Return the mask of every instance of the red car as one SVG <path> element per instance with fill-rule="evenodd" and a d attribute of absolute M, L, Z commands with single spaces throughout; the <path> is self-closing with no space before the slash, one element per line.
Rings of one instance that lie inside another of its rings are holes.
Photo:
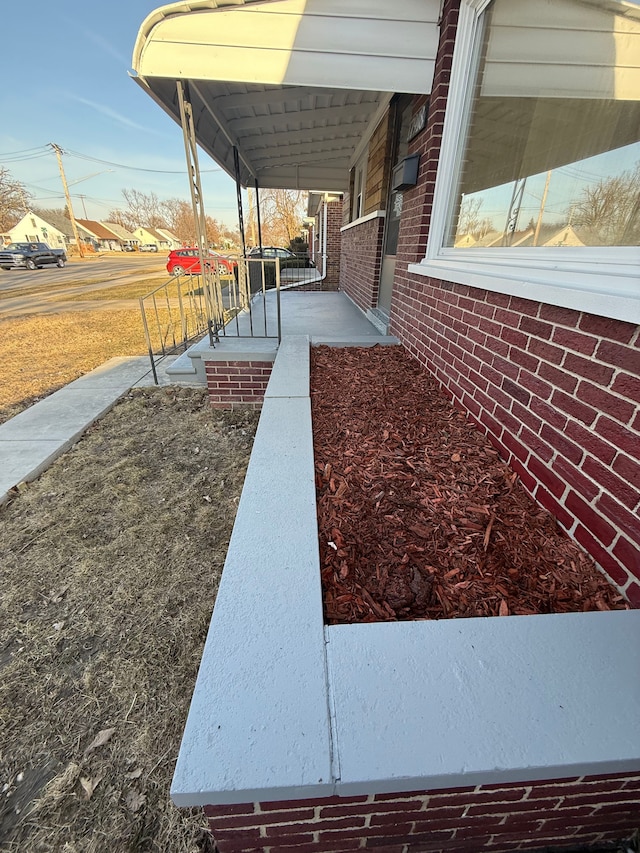
<path fill-rule="evenodd" d="M 189 247 L 187 247 L 171 251 L 168 257 L 166 268 L 169 273 L 176 276 L 184 274 L 191 275 L 199 275 L 201 272 L 199 253 L 197 248 Z M 222 273 L 231 274 L 237 263 L 210 250 L 209 254 L 211 258 L 215 260 L 222 269 Z"/>

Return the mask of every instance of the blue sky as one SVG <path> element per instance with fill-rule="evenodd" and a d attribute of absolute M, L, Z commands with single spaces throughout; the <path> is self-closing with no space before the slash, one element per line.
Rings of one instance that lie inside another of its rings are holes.
<path fill-rule="evenodd" d="M 134 42 L 143 19 L 162 3 L 148 0 L 112 0 L 108 3 L 88 3 L 77 0 L 32 0 L 28 8 L 16 3 L 6 4 L 0 16 L 4 36 L 0 66 L 3 84 L 0 90 L 0 163 L 35 194 L 37 207 L 63 207 L 65 203 L 56 158 L 48 143 L 55 142 L 66 152 L 63 160 L 76 217 L 84 218 L 82 193 L 88 219 L 105 219 L 110 208 L 125 207 L 122 188 L 133 188 L 165 198 L 177 197 L 190 200 L 181 129 L 128 76 Z M 200 151 L 206 213 L 237 228 L 234 182 Z M 114 171 L 92 177 L 73 185 L 73 181 L 110 169 Z"/>

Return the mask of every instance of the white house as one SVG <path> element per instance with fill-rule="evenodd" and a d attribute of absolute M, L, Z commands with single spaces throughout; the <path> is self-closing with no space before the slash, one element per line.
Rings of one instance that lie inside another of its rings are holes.
<path fill-rule="evenodd" d="M 148 227 L 139 227 L 132 232 L 139 241 L 140 245 L 153 244 L 157 246 L 159 250 L 169 250 L 173 248 L 171 239 L 167 238 L 166 233 L 161 233 L 159 229 Z"/>
<path fill-rule="evenodd" d="M 22 241 L 33 242 L 43 242 L 54 248 L 66 248 L 69 241 L 63 232 L 43 219 L 32 211 L 28 211 L 17 224 L 2 235 L 2 239 L 5 245 L 14 242 Z"/>

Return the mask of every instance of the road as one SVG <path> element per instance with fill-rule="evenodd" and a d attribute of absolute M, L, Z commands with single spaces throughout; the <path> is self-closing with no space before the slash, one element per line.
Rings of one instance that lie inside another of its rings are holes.
<path fill-rule="evenodd" d="M 144 279 L 157 279 L 158 284 L 169 278 L 165 268 L 166 260 L 164 253 L 156 255 L 146 254 L 102 255 L 85 260 L 73 259 L 62 269 L 52 266 L 32 271 L 17 269 L 6 271 L 0 269 L 0 316 L 6 317 L 37 313 L 51 313 L 61 310 L 69 310 L 68 299 L 79 294 L 111 286 L 134 283 Z M 93 306 L 88 302 L 74 304 L 75 310 L 86 310 Z"/>

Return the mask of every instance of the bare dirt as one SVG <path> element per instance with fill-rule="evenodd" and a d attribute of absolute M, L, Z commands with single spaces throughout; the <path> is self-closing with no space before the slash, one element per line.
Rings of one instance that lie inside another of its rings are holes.
<path fill-rule="evenodd" d="M 331 349 L 312 348 L 312 401 L 317 495 L 325 618 L 330 624 L 356 622 L 518 615 L 629 608 L 629 604 L 607 581 L 584 552 L 566 536 L 549 513 L 534 502 L 486 438 L 460 411 L 453 407 L 428 374 L 399 347 Z"/>
<path fill-rule="evenodd" d="M 169 799 L 169 786 L 258 418 L 254 412 L 212 412 L 201 389 L 134 390 L 35 482 L 23 488 L 0 512 L 0 534 L 3 546 L 0 611 L 0 850 L 20 852 L 87 853 L 154 851 L 192 853 L 213 850 L 201 810 L 177 810 Z"/>

